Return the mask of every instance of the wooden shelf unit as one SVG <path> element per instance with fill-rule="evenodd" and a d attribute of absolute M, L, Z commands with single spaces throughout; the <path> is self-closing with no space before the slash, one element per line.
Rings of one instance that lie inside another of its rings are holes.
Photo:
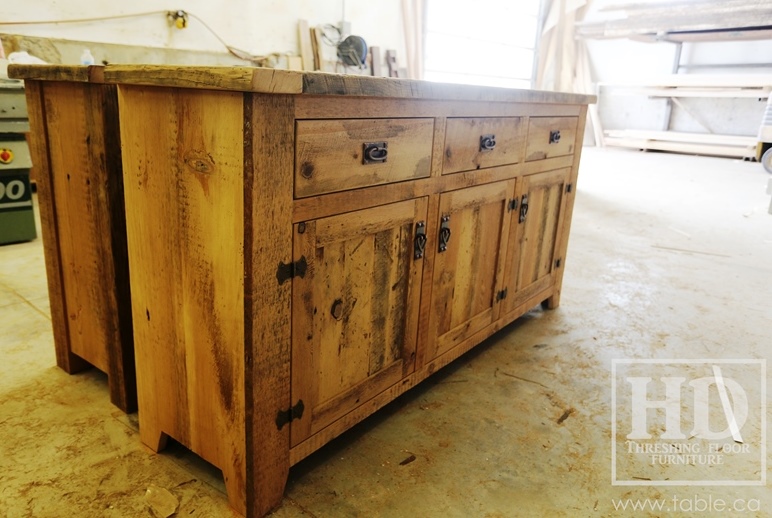
<path fill-rule="evenodd" d="M 639 95 L 665 98 L 681 108 L 701 124 L 698 117 L 693 114 L 677 99 L 682 98 L 753 98 L 761 100 L 767 99 L 772 88 L 772 74 L 741 74 L 712 75 L 696 74 L 692 75 L 676 74 L 650 80 L 644 84 L 638 83 L 598 83 L 599 96 L 602 89 L 614 90 L 619 95 Z M 708 133 L 690 133 L 667 130 L 661 131 L 630 129 L 604 131 L 603 145 L 649 150 L 656 150 L 751 159 L 756 159 L 758 139 L 754 136 L 743 136 Z"/>

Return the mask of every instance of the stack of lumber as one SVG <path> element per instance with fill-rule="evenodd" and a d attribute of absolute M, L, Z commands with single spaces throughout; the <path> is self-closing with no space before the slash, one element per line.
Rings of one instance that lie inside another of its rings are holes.
<path fill-rule="evenodd" d="M 627 4 L 614 3 L 601 7 L 596 19 L 577 23 L 577 36 L 585 38 L 593 39 L 614 38 L 627 38 L 645 41 L 706 41 L 769 38 L 772 31 L 772 11 L 767 0 L 677 0 L 668 2 L 635 2 Z"/>
<path fill-rule="evenodd" d="M 677 98 L 738 98 L 767 99 L 772 89 L 772 75 L 766 74 L 685 75 L 677 74 L 650 80 L 645 83 L 599 83 L 599 93 L 602 88 L 608 93 L 668 98 L 702 126 L 709 130 L 708 124 L 702 121 L 699 115 L 680 102 Z M 605 130 L 603 140 L 603 145 L 626 147 L 647 150 L 658 150 L 694 154 L 754 159 L 756 155 L 757 137 L 706 133 L 690 133 L 671 131 L 654 131 L 633 129 Z"/>
<path fill-rule="evenodd" d="M 772 88 L 772 74 L 674 74 L 651 79 L 643 83 L 639 82 L 621 83 L 598 83 L 600 88 L 612 88 L 621 93 L 633 95 L 645 95 L 655 97 L 675 97 L 750 98 L 767 99 Z"/>
<path fill-rule="evenodd" d="M 302 70 L 307 71 L 321 70 L 323 67 L 322 44 L 321 39 L 321 30 L 314 27 L 309 27 L 308 21 L 301 19 L 298 24 L 300 49 L 301 50 Z"/>
<path fill-rule="evenodd" d="M 757 137 L 722 135 L 703 133 L 692 133 L 669 131 L 628 130 L 609 130 L 605 132 L 604 145 L 633 148 L 645 150 L 657 150 L 693 154 L 754 159 L 756 155 Z"/>

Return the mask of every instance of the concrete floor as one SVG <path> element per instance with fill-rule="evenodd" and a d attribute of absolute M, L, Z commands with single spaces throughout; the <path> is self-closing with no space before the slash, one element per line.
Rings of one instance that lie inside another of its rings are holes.
<path fill-rule="evenodd" d="M 756 456 L 724 455 L 723 465 L 653 465 L 617 448 L 617 477 L 645 486 L 612 486 L 612 359 L 692 359 L 691 363 L 666 367 L 616 365 L 620 373 L 654 373 L 655 382 L 664 371 L 694 378 L 710 368 L 694 359 L 770 359 L 772 327 L 772 215 L 767 215 L 766 174 L 758 164 L 723 159 L 588 148 L 584 152 L 560 309 L 549 312 L 538 308 L 292 469 L 284 501 L 276 516 L 440 516 L 444 517 L 633 516 L 628 499 L 659 499 L 661 510 L 636 511 L 635 516 L 693 516 L 720 499 L 749 511 L 732 516 L 772 516 L 772 495 L 766 486 L 651 485 L 654 481 L 760 479 L 768 470 L 758 460 L 766 416 L 759 407 L 764 398 L 758 365 L 721 364 L 724 376 L 742 382 L 750 409 L 741 432 Z M 178 516 L 230 516 L 220 473 L 177 445 L 157 456 L 139 443 L 137 414 L 126 416 L 109 403 L 105 376 L 95 371 L 69 376 L 55 367 L 41 240 L 0 249 L 0 517 L 152 516 L 144 493 L 150 485 L 168 489 L 179 501 Z M 624 443 L 632 412 L 623 378 L 619 378 L 616 439 Z M 689 429 L 694 407 L 682 416 L 688 440 L 667 442 L 707 443 Z M 664 433 L 664 412 L 651 412 L 647 422 Z M 721 408 L 714 384 L 710 409 Z M 721 422 L 711 421 L 713 431 L 722 429 Z M 736 414 L 738 395 L 730 390 Z"/>

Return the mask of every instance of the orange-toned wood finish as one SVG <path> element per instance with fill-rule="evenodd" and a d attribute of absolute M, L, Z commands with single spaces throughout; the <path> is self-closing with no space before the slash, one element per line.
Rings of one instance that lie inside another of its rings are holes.
<path fill-rule="evenodd" d="M 306 410 L 301 418 L 293 422 L 291 427 L 292 447 L 297 445 L 347 413 L 360 402 L 368 400 L 396 383 L 412 372 L 414 366 L 422 267 L 422 257 L 416 258 L 414 251 L 415 234 L 425 225 L 427 199 L 421 198 L 298 224 L 295 228 L 295 261 L 306 260 L 309 273 L 293 280 L 293 323 L 292 396 L 305 402 Z"/>
<path fill-rule="evenodd" d="M 76 373 L 93 365 L 107 374 L 111 401 L 125 412 L 136 411 L 136 388 L 124 212 L 121 154 L 118 130 L 118 108 L 115 86 L 88 82 L 51 82 L 27 80 L 26 91 L 31 128 L 30 140 L 32 156 L 35 166 L 57 363 L 65 372 Z"/>
<path fill-rule="evenodd" d="M 295 195 L 299 198 L 357 188 L 421 178 L 429 176 L 432 150 L 433 118 L 417 119 L 362 119 L 340 120 L 301 120 L 296 123 L 295 167 Z"/>
<path fill-rule="evenodd" d="M 558 305 L 588 97 L 306 73 L 237 68 L 107 67 L 100 76 L 118 85 L 141 433 L 142 441 L 158 450 L 169 435 L 223 470 L 232 507 L 251 517 L 263 516 L 280 503 L 291 466 L 540 303 L 553 308 Z M 40 79 L 66 76 L 82 82 L 93 71 L 19 68 Z M 362 155 L 369 141 L 388 142 L 388 160 L 364 165 Z M 482 146 L 481 137 L 495 135 L 496 144 Z M 57 230 L 56 213 L 45 218 Z"/>
<path fill-rule="evenodd" d="M 278 426 L 277 421 L 280 412 L 290 408 L 291 314 L 291 281 L 277 282 L 277 265 L 292 263 L 293 134 L 295 97 L 283 95 L 245 95 L 244 139 L 244 249 L 245 329 L 243 346 L 245 357 L 245 414 L 247 471 L 246 504 L 248 516 L 263 516 L 280 503 L 290 468 L 290 459 L 286 452 L 290 449 L 290 426 Z"/>
<path fill-rule="evenodd" d="M 126 166 L 124 170 L 129 258 L 132 269 L 133 310 L 141 439 L 155 451 L 163 447 L 166 436 L 171 436 L 223 470 L 230 501 L 236 509 L 246 513 L 245 413 L 244 390 L 244 249 L 243 184 L 244 101 L 240 93 L 145 87 L 118 91 L 123 112 L 120 120 Z"/>
<path fill-rule="evenodd" d="M 439 204 L 437 244 L 431 252 L 435 254 L 433 273 L 434 277 L 429 314 L 429 341 L 424 358 L 431 359 L 449 350 L 497 319 L 500 307 L 497 297 L 503 286 L 504 253 L 509 227 L 507 204 L 513 193 L 514 181 L 486 184 L 441 194 Z"/>
<path fill-rule="evenodd" d="M 443 174 L 508 164 L 523 162 L 524 147 L 526 140 L 526 129 L 523 117 L 488 117 L 486 118 L 448 118 L 445 135 L 445 140 Z"/>
<path fill-rule="evenodd" d="M 578 121 L 577 117 L 529 117 L 527 144 L 525 155 L 526 161 L 538 160 L 571 154 L 577 149 L 576 138 L 576 130 Z"/>
<path fill-rule="evenodd" d="M 559 231 L 565 209 L 565 202 L 568 197 L 566 192 L 570 169 L 557 170 L 525 176 L 518 180 L 518 187 L 514 198 L 518 203 L 512 223 L 507 258 L 507 278 L 509 282 L 507 288 L 511 293 L 504 302 L 504 312 L 509 313 L 534 294 L 549 288 L 554 284 L 556 272 L 561 271 L 557 261 L 561 259 L 556 253 Z"/>

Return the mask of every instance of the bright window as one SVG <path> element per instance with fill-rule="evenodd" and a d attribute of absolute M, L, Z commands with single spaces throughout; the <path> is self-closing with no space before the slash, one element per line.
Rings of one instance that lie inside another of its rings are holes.
<path fill-rule="evenodd" d="M 425 79 L 446 82 L 518 88 L 531 88 L 540 0 L 487 0 L 483 2 L 472 2 L 468 0 L 427 0 L 427 28 L 425 48 Z"/>

